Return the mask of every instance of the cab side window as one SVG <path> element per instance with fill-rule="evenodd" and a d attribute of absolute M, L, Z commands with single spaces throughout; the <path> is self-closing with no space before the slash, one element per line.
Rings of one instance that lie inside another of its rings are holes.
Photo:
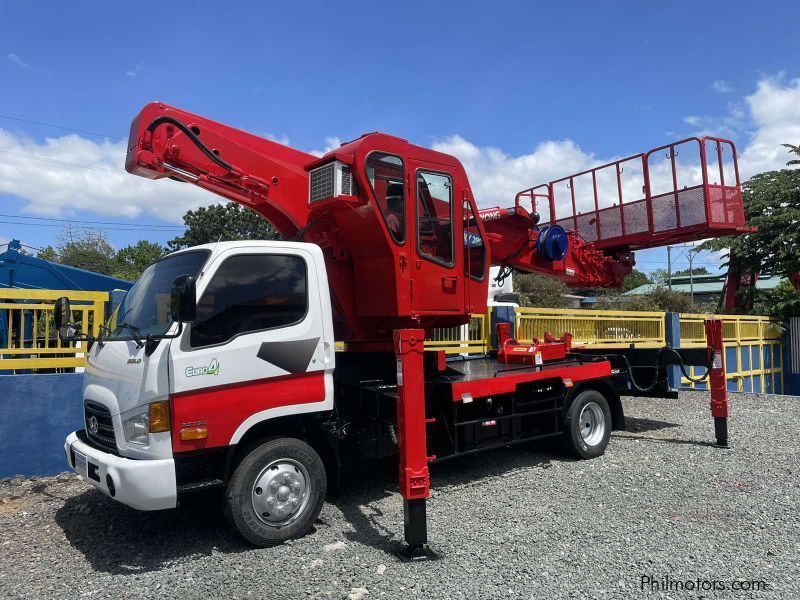
<path fill-rule="evenodd" d="M 477 226 L 471 203 L 465 199 L 463 212 L 464 216 L 464 270 L 466 275 L 475 280 L 481 281 L 484 278 L 486 269 L 486 245 L 479 229 Z"/>
<path fill-rule="evenodd" d="M 237 255 L 225 260 L 215 274 L 199 301 L 197 309 L 197 319 L 191 326 L 190 347 L 198 347 L 222 344 L 241 334 L 288 326 L 300 322 L 306 315 L 308 303 L 306 261 L 299 256 L 285 255 Z"/>
<path fill-rule="evenodd" d="M 421 256 L 448 266 L 453 266 L 453 205 L 452 180 L 449 175 L 438 173 L 419 171 L 417 175 L 417 224 L 418 252 Z"/>
<path fill-rule="evenodd" d="M 374 196 L 390 234 L 394 241 L 399 244 L 404 243 L 406 226 L 405 219 L 404 168 L 402 159 L 396 156 L 378 152 L 373 152 L 367 157 L 365 171 Z"/>

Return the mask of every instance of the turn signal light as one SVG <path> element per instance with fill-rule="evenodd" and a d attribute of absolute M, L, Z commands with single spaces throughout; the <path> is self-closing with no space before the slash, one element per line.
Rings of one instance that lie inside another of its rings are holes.
<path fill-rule="evenodd" d="M 161 401 L 159 402 L 151 403 L 149 406 L 149 433 L 155 433 L 170 431 L 170 424 L 169 401 Z"/>
<path fill-rule="evenodd" d="M 183 441 L 188 441 L 202 439 L 206 439 L 208 436 L 208 429 L 205 427 L 197 427 L 193 428 L 181 429 L 180 434 L 180 439 Z"/>

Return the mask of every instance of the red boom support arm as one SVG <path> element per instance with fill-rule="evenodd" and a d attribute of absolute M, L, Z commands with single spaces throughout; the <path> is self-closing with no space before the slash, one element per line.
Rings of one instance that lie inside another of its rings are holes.
<path fill-rule="evenodd" d="M 272 223 L 283 237 L 290 238 L 308 222 L 309 209 L 306 201 L 308 176 L 303 166 L 315 160 L 314 156 L 196 115 L 157 102 L 146 105 L 132 123 L 126 160 L 126 171 L 151 179 L 169 177 L 191 183 L 255 210 Z"/>

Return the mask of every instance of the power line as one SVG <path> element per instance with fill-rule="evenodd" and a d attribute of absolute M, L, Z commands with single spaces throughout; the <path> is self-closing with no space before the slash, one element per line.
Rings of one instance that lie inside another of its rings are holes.
<path fill-rule="evenodd" d="M 170 230 L 154 228 L 136 224 L 132 224 L 129 226 L 102 226 L 100 229 L 115 231 L 141 231 L 169 233 L 172 232 Z M 42 227 L 57 228 L 64 227 L 64 224 L 48 223 L 37 223 L 14 221 L 6 221 L 4 225 L 15 225 L 27 227 Z M 88 226 L 82 226 L 78 229 L 91 229 L 94 227 Z"/>
<path fill-rule="evenodd" d="M 126 141 L 126 138 L 117 137 L 79 129 L 42 122 L 33 120 L 25 119 L 8 115 L 0 114 L 0 118 L 47 127 L 89 135 L 120 141 Z"/>
<path fill-rule="evenodd" d="M 113 169 L 91 165 L 53 159 L 36 155 L 32 155 L 5 150 L 0 150 L 1 154 L 40 161 L 57 165 L 74 167 L 107 172 L 116 174 L 125 173 L 125 171 L 121 169 Z"/>
<path fill-rule="evenodd" d="M 137 223 L 94 221 L 67 219 L 30 216 L 4 214 L 0 213 L 0 217 L 20 219 L 27 219 L 47 221 L 52 221 L 64 223 L 73 223 L 99 225 L 115 225 L 158 228 L 166 228 L 171 229 L 178 228 L 182 229 L 186 227 L 185 225 L 148 224 L 146 223 L 141 224 Z"/>

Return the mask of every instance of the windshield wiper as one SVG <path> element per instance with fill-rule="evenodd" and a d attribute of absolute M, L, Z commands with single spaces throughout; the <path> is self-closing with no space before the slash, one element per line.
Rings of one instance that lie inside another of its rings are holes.
<path fill-rule="evenodd" d="M 139 349 L 145 345 L 139 335 L 140 328 L 134 325 L 127 323 L 122 322 L 117 324 L 117 328 L 123 329 L 127 329 L 131 332 L 131 336 Z"/>

